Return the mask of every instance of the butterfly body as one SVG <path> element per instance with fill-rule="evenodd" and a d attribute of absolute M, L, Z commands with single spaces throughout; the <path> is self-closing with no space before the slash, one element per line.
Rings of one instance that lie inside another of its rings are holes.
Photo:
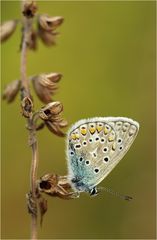
<path fill-rule="evenodd" d="M 96 195 L 97 191 L 96 186 L 107 176 L 123 157 L 129 149 L 133 142 L 138 132 L 139 128 L 139 124 L 131 119 L 123 117 L 97 117 L 93 118 L 81 120 L 72 126 L 68 133 L 67 138 L 67 151 L 68 173 L 68 178 L 74 190 L 80 192 L 88 192 L 92 195 Z"/>

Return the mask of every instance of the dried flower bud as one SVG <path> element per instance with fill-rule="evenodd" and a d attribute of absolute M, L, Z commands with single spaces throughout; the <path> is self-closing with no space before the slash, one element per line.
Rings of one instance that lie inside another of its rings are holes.
<path fill-rule="evenodd" d="M 4 91 L 2 96 L 3 98 L 4 99 L 9 103 L 13 101 L 15 98 L 19 90 L 21 85 L 21 81 L 20 80 L 16 80 L 14 81 L 6 86 L 6 87 Z"/>
<path fill-rule="evenodd" d="M 56 32 L 48 32 L 44 30 L 40 29 L 39 28 L 38 34 L 42 41 L 46 46 L 49 46 L 56 45 L 56 36 L 59 34 Z"/>
<path fill-rule="evenodd" d="M 52 102 L 48 104 L 40 110 L 39 115 L 40 118 L 45 121 L 45 124 L 51 132 L 58 136 L 63 137 L 66 135 L 61 131 L 60 127 L 61 128 L 66 127 L 68 123 L 67 122 L 67 121 L 62 119 L 61 114 L 63 110 L 63 105 L 59 102 Z"/>
<path fill-rule="evenodd" d="M 1 42 L 5 41 L 6 40 L 12 35 L 16 28 L 18 21 L 19 20 L 9 20 L 11 21 L 7 21 L 0 25 L 0 38 Z"/>
<path fill-rule="evenodd" d="M 45 45 L 49 46 L 57 44 L 56 43 L 56 37 L 58 34 L 59 33 L 55 31 L 63 22 L 64 18 L 59 16 L 53 17 L 51 17 L 46 14 L 42 15 L 40 15 L 38 19 L 38 32 L 39 36 Z"/>
<path fill-rule="evenodd" d="M 33 104 L 33 103 L 30 97 L 24 97 L 21 104 L 22 110 L 23 117 L 24 115 L 27 119 L 28 118 L 32 116 Z"/>
<path fill-rule="evenodd" d="M 53 197 L 58 197 L 62 199 L 74 199 L 79 197 L 79 193 L 78 192 L 74 192 L 68 180 L 67 176 L 60 176 L 56 174 L 46 174 L 40 178 L 37 182 L 37 187 L 39 192 L 43 192 Z"/>
<path fill-rule="evenodd" d="M 35 14 L 37 10 L 37 6 L 36 2 L 31 0 L 32 1 L 26 0 L 28 1 L 24 1 L 23 6 L 23 12 L 22 12 L 25 17 L 30 18 L 34 17 Z"/>
<path fill-rule="evenodd" d="M 63 105 L 59 102 L 52 102 L 48 104 L 40 110 L 40 115 L 39 115 L 42 120 L 49 120 L 53 119 L 54 115 L 56 115 L 60 114 L 63 110 Z"/>
<path fill-rule="evenodd" d="M 62 76 L 62 74 L 58 73 L 52 73 L 48 74 L 44 74 L 40 75 L 40 79 L 39 80 L 41 85 L 43 85 L 45 87 L 51 87 L 55 83 L 59 82 Z"/>
<path fill-rule="evenodd" d="M 51 32 L 53 31 L 62 24 L 64 19 L 62 18 L 64 17 L 58 16 L 53 17 L 46 15 L 48 14 L 42 14 L 44 15 L 40 15 L 38 20 L 39 26 L 39 28 L 41 28 L 46 31 Z"/>
<path fill-rule="evenodd" d="M 52 73 L 48 74 L 43 74 L 36 76 L 32 78 L 33 85 L 37 95 L 42 102 L 47 103 L 51 102 L 52 100 L 51 96 L 54 94 L 56 89 L 58 89 L 57 82 L 61 79 L 62 75 L 58 73 Z"/>

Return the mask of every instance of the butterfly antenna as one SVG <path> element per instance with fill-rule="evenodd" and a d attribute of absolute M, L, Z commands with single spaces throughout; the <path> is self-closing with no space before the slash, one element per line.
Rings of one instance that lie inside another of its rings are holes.
<path fill-rule="evenodd" d="M 120 194 L 120 193 L 113 190 L 109 188 L 105 187 L 101 187 L 98 189 L 103 190 L 111 194 L 124 200 L 125 200 L 129 201 L 133 199 L 131 196 L 125 195 Z"/>

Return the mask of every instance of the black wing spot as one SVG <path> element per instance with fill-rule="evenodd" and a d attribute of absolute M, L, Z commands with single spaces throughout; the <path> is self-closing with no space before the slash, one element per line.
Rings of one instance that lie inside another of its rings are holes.
<path fill-rule="evenodd" d="M 81 158 L 80 156 L 79 161 L 82 162 L 83 160 L 82 156 Z"/>
<path fill-rule="evenodd" d="M 74 146 L 77 148 L 80 148 L 81 146 L 82 145 L 78 144 Z"/>
<path fill-rule="evenodd" d="M 98 173 L 99 171 L 98 167 L 97 169 L 96 167 L 94 170 L 95 173 Z"/>
<path fill-rule="evenodd" d="M 105 152 L 109 151 L 108 150 L 108 148 L 106 147 L 102 150 Z"/>
<path fill-rule="evenodd" d="M 108 162 L 109 161 L 109 157 L 104 157 L 104 162 Z"/>
<path fill-rule="evenodd" d="M 88 161 L 87 159 L 85 163 L 87 164 L 85 165 L 87 165 L 91 164 L 90 163 L 89 159 Z"/>
<path fill-rule="evenodd" d="M 96 157 L 97 157 L 97 155 L 94 151 L 93 156 Z"/>
<path fill-rule="evenodd" d="M 121 143 L 122 141 L 122 139 L 120 137 L 118 140 L 118 143 Z"/>

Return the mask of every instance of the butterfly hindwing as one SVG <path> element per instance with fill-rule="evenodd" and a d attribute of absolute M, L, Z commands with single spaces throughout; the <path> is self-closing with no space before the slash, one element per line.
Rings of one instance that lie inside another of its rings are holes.
<path fill-rule="evenodd" d="M 106 177 L 118 163 L 122 158 L 128 150 L 133 142 L 137 134 L 139 128 L 139 124 L 131 119 L 119 117 L 105 117 L 103 118 L 94 118 L 80 121 L 75 124 L 69 131 L 68 136 L 68 161 L 69 177 L 70 181 L 74 183 L 75 188 L 80 191 L 89 191 Z"/>

